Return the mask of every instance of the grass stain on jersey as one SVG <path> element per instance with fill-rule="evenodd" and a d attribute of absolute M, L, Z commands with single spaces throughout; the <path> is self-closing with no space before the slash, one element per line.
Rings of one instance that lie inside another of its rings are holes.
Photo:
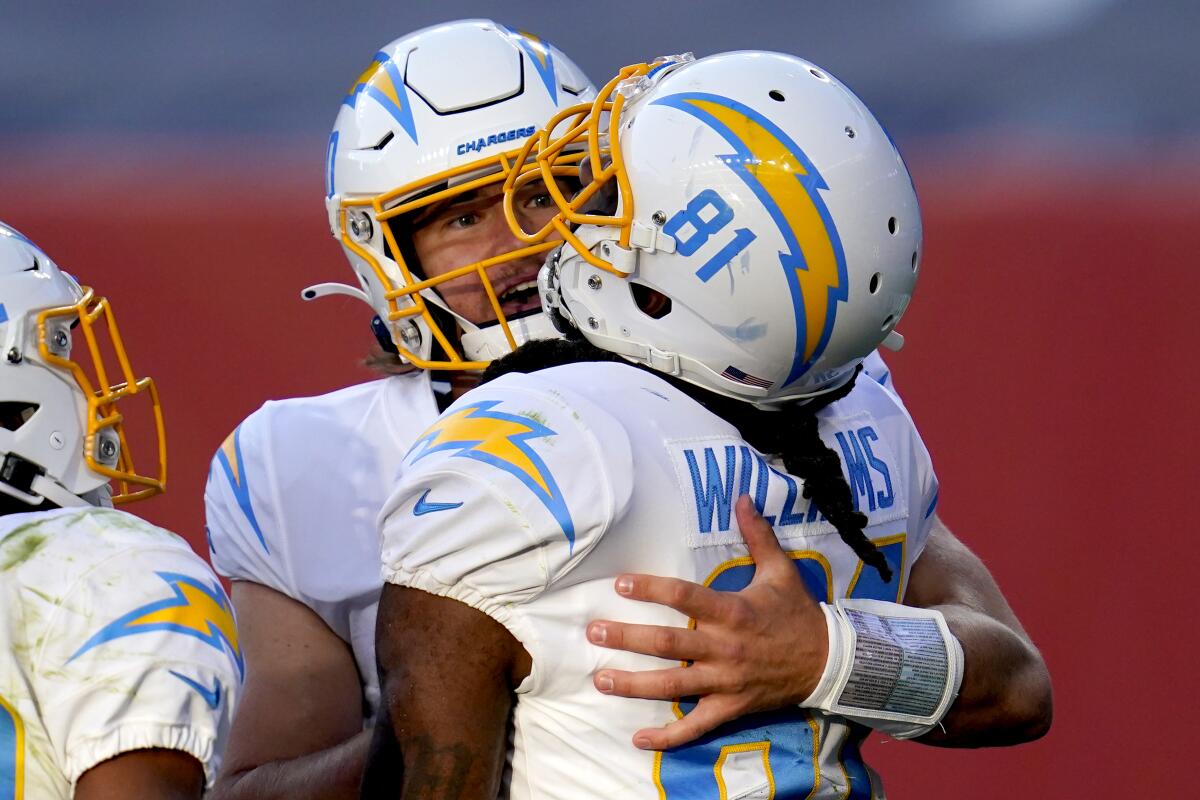
<path fill-rule="evenodd" d="M 58 606 L 61 602 L 61 598 L 51 596 L 51 595 L 33 586 L 26 586 L 24 589 L 52 606 Z"/>
<path fill-rule="evenodd" d="M 548 418 L 542 412 L 535 410 L 516 411 L 518 416 L 524 417 L 544 426 L 548 426 Z"/>
<path fill-rule="evenodd" d="M 8 571 L 24 563 L 34 556 L 46 543 L 49 537 L 45 534 L 38 533 L 32 530 L 26 530 L 33 525 L 20 528 L 5 538 L 3 544 L 7 554 L 4 560 L 0 565 L 0 571 Z"/>

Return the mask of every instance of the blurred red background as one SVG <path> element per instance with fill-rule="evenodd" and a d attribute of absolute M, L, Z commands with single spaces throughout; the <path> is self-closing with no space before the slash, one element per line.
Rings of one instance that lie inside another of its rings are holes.
<path fill-rule="evenodd" d="M 918 294 L 903 324 L 906 350 L 889 358 L 897 383 L 933 453 L 942 483 L 940 510 L 945 520 L 988 564 L 1051 666 L 1057 717 L 1049 737 L 1025 748 L 954 753 L 875 737 L 868 752 L 893 798 L 1187 797 L 1184 757 L 1191 741 L 1192 668 L 1200 642 L 1193 619 L 1191 536 L 1181 517 L 1195 479 L 1193 411 L 1200 381 L 1185 343 L 1196 318 L 1200 266 L 1194 252 L 1200 218 L 1197 160 L 1180 157 L 1094 159 L 1074 167 L 1057 158 L 1026 157 L 1000 170 L 994 150 L 985 160 L 928 146 L 909 155 L 925 214 L 926 246 Z M 182 535 L 204 553 L 202 492 L 210 455 L 233 426 L 266 399 L 322 392 L 373 377 L 358 362 L 371 343 L 365 307 L 343 297 L 302 304 L 297 293 L 308 283 L 349 278 L 340 250 L 326 232 L 319 165 L 239 163 L 196 155 L 138 166 L 63 163 L 6 169 L 0 217 L 42 245 L 64 267 L 112 298 L 135 366 L 158 379 L 166 412 L 170 457 L 170 493 L 133 509 Z M 312 471 L 337 469 L 335 452 Z"/>

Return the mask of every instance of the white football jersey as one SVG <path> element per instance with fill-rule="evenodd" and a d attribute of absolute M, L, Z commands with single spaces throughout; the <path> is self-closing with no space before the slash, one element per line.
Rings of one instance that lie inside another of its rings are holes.
<path fill-rule="evenodd" d="M 862 373 L 895 394 L 896 390 L 892 378 L 890 369 L 883 360 L 878 350 L 874 350 L 862 361 Z"/>
<path fill-rule="evenodd" d="M 415 372 L 357 385 L 322 396 L 267 402 L 231 432 L 212 460 L 205 496 L 207 530 L 212 563 L 221 575 L 267 586 L 312 608 L 352 649 L 363 685 L 367 722 L 374 718 L 379 698 L 374 643 L 375 618 L 381 589 L 376 521 L 380 508 L 394 487 L 403 454 L 439 414 L 427 372 Z"/>
<path fill-rule="evenodd" d="M 736 429 L 657 376 L 617 363 L 583 363 L 499 379 L 461 397 L 415 444 L 404 460 L 402 476 L 380 519 L 384 580 L 460 600 L 494 617 L 520 641 L 532 657 L 533 671 L 518 689 L 509 796 L 518 800 L 591 797 L 645 798 L 880 798 L 883 789 L 858 752 L 867 730 L 835 717 L 798 708 L 744 717 L 689 745 L 661 754 L 639 751 L 630 742 L 636 729 L 664 724 L 689 709 L 689 704 L 609 697 L 595 690 L 590 677 L 600 668 L 643 670 L 667 666 L 661 659 L 591 646 L 584 636 L 587 621 L 600 617 L 647 624 L 685 626 L 689 621 L 667 607 L 625 600 L 613 591 L 613 577 L 627 571 L 674 576 L 729 591 L 746 587 L 754 572 L 732 511 L 738 495 L 749 494 L 771 523 L 815 597 L 827 601 L 847 597 L 900 601 L 911 567 L 925 545 L 938 488 L 927 452 L 902 406 L 880 383 L 863 379 L 850 395 L 819 412 L 820 436 L 840 456 L 858 508 L 868 516 L 867 533 L 895 571 L 889 584 L 862 563 L 803 495 L 803 483 L 746 443 Z"/>
<path fill-rule="evenodd" d="M 204 766 L 209 784 L 217 770 L 244 668 L 231 607 L 215 575 L 181 538 L 131 515 L 111 509 L 75 508 L 7 515 L 0 519 L 0 799 L 69 800 L 81 775 L 97 764 L 132 749 L 155 748 L 179 750 L 195 756 Z"/>

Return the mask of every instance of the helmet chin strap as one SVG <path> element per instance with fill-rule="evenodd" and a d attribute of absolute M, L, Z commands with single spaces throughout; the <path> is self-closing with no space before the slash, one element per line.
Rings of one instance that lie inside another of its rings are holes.
<path fill-rule="evenodd" d="M 501 324 L 494 322 L 482 328 L 472 324 L 469 330 L 464 326 L 464 331 L 460 338 L 464 357 L 474 361 L 493 361 L 511 352 Z M 544 311 L 507 321 L 509 327 L 518 346 L 532 340 L 562 338 L 549 317 Z"/>
<path fill-rule="evenodd" d="M 93 505 L 83 498 L 72 493 L 53 480 L 43 475 L 38 475 L 30 483 L 28 492 L 22 491 L 6 481 L 0 481 L 0 494 L 6 494 L 28 504 L 35 509 L 47 500 L 62 508 L 77 507 L 85 507 Z"/>
<path fill-rule="evenodd" d="M 53 480 L 43 475 L 35 478 L 31 485 L 31 491 L 63 508 L 74 507 L 87 507 L 93 505 L 85 499 L 70 492 Z"/>

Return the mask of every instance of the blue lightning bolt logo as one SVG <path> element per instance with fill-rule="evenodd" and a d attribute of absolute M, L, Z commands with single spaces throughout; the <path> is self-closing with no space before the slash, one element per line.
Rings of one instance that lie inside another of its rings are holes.
<path fill-rule="evenodd" d="M 680 93 L 656 100 L 654 104 L 674 107 L 699 119 L 724 138 L 736 152 L 718 157 L 741 178 L 767 210 L 782 235 L 786 248 L 778 254 L 793 298 L 796 326 L 796 347 L 792 367 L 784 384 L 790 384 L 808 371 L 825 350 L 834 326 L 839 302 L 846 302 L 848 281 L 844 254 L 837 228 L 819 192 L 829 186 L 797 144 L 778 126 L 751 108 L 732 99 L 705 93 Z"/>
<path fill-rule="evenodd" d="M 133 610 L 107 625 L 87 640 L 67 661 L 72 661 L 89 650 L 119 638 L 158 631 L 165 631 L 192 637 L 222 652 L 227 653 L 234 663 L 240 678 L 244 673 L 244 658 L 239 644 L 231 606 L 218 583 L 207 584 L 191 576 L 166 572 L 155 572 L 172 591 L 174 596 L 149 603 Z"/>
<path fill-rule="evenodd" d="M 558 435 L 555 431 L 528 417 L 493 410 L 500 401 L 484 401 L 466 406 L 441 418 L 414 444 L 406 458 L 410 464 L 438 451 L 453 451 L 453 457 L 468 458 L 494 466 L 518 478 L 547 508 L 559 524 L 572 550 L 575 538 L 574 526 L 561 491 L 541 457 L 529 445 L 527 440 Z"/>
<path fill-rule="evenodd" d="M 265 552 L 270 552 L 255 514 L 247 481 L 247 476 L 240 443 L 240 425 L 225 440 L 217 451 L 214 463 L 220 464 L 241 509 Z M 211 549 L 211 536 L 209 542 Z"/>
<path fill-rule="evenodd" d="M 552 102 L 557 103 L 557 80 L 555 74 L 555 67 L 551 50 L 540 38 L 530 33 L 505 27 L 506 31 L 517 39 L 521 47 L 526 53 L 548 92 Z"/>
<path fill-rule="evenodd" d="M 418 143 L 411 103 L 406 91 L 404 78 L 395 63 L 387 53 L 381 51 L 377 53 L 369 66 L 363 71 L 350 88 L 343 100 L 343 104 L 354 108 L 361 94 L 365 94 L 380 104 L 403 128 L 412 140 L 414 144 Z"/>

